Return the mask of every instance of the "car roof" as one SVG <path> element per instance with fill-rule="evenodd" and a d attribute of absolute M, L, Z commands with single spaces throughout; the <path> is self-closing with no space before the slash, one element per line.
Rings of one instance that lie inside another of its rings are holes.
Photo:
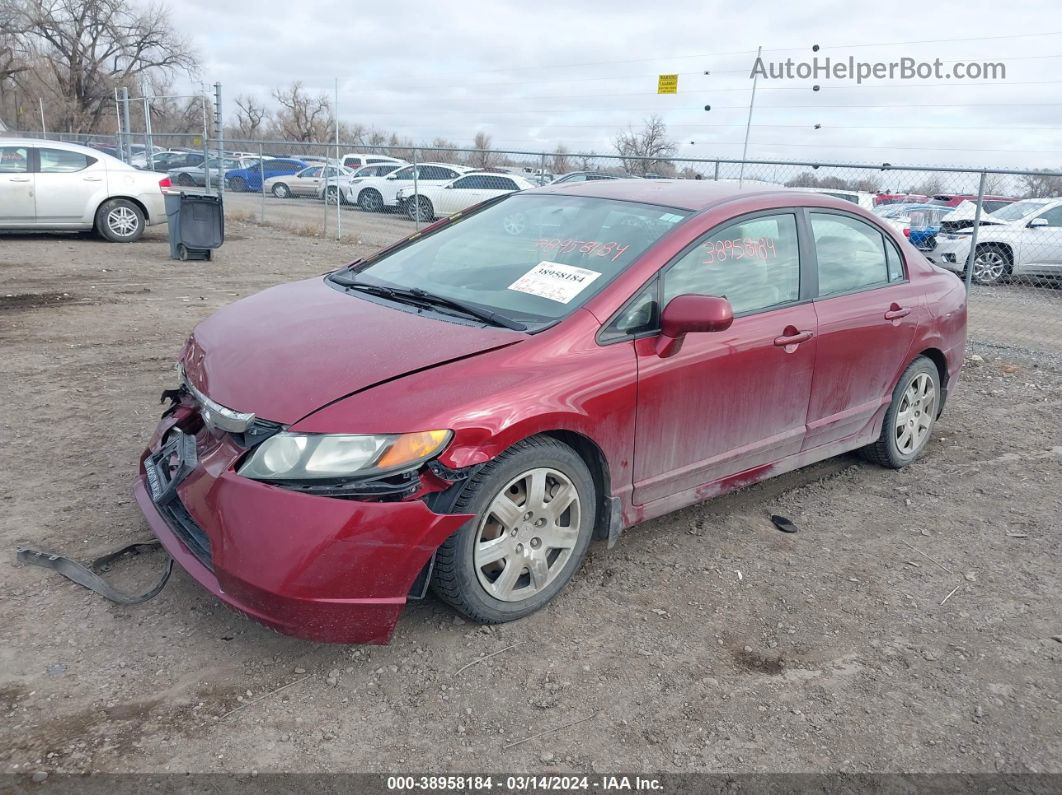
<path fill-rule="evenodd" d="M 81 153 L 98 159 L 102 157 L 110 164 L 116 164 L 123 167 L 132 168 L 119 159 L 95 148 L 83 145 L 49 139 L 35 138 L 5 138 L 0 138 L 0 145 L 5 147 L 12 146 L 42 147 L 58 149 Z"/>
<path fill-rule="evenodd" d="M 732 183 L 718 183 L 707 180 L 687 180 L 665 179 L 655 180 L 633 179 L 615 179 L 547 185 L 525 192 L 533 194 L 549 194 L 554 193 L 643 203 L 699 211 L 735 198 L 755 196 L 769 197 L 781 195 L 799 198 L 803 201 L 822 198 L 824 203 L 845 201 L 812 192 L 791 189 L 766 183 L 747 184 L 742 186 Z M 850 202 L 845 202 L 853 207 L 858 207 Z"/>

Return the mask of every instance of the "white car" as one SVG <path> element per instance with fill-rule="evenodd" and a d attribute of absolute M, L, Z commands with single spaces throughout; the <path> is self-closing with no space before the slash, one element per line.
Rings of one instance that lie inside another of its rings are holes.
<path fill-rule="evenodd" d="M 416 188 L 438 185 L 443 185 L 470 171 L 470 168 L 446 163 L 420 163 L 415 166 L 407 165 L 384 177 L 370 177 L 352 185 L 347 197 L 349 202 L 358 204 L 362 209 L 369 211 L 380 211 L 398 206 L 398 190 L 407 187 L 413 188 L 416 175 Z"/>
<path fill-rule="evenodd" d="M 343 155 L 339 162 L 345 167 L 354 170 L 366 165 L 386 163 L 404 163 L 399 159 L 383 155 L 359 153 L 354 152 Z"/>
<path fill-rule="evenodd" d="M 487 172 L 469 172 L 444 185 L 418 185 L 416 190 L 411 186 L 400 189 L 397 194 L 399 203 L 413 220 L 429 221 L 458 212 L 492 198 L 510 193 L 535 187 L 534 183 L 520 176 Z"/>
<path fill-rule="evenodd" d="M 329 177 L 322 184 L 318 193 L 318 198 L 325 198 L 328 203 L 334 204 L 336 200 L 337 184 L 340 197 L 343 203 L 354 203 L 351 191 L 353 185 L 361 182 L 370 177 L 384 177 L 408 163 L 403 161 L 393 163 L 382 163 L 363 166 L 352 172 L 348 169 L 344 169 L 344 174 L 337 178 Z"/>
<path fill-rule="evenodd" d="M 94 229 L 111 242 L 130 242 L 140 239 L 146 226 L 163 223 L 167 220 L 162 188 L 171 185 L 168 175 L 139 170 L 97 150 L 75 144 L 36 139 L 0 139 L 0 229 L 32 231 L 77 231 Z"/>
<path fill-rule="evenodd" d="M 1062 198 L 1027 199 L 1011 203 L 993 213 L 982 216 L 973 265 L 972 280 L 981 284 L 997 284 L 1011 275 L 1043 275 L 1062 276 Z M 960 274 L 964 274 L 972 240 L 972 227 L 949 232 L 945 223 L 941 232 L 937 234 L 935 248 L 923 253 L 934 264 Z"/>

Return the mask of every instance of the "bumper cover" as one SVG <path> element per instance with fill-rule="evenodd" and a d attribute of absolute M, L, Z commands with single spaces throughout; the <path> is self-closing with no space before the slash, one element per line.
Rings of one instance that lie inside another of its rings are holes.
<path fill-rule="evenodd" d="M 387 644 L 414 581 L 437 547 L 471 517 L 465 514 L 436 514 L 422 501 L 372 502 L 306 495 L 240 477 L 230 468 L 240 451 L 224 440 L 213 449 L 200 450 L 196 466 L 176 487 L 175 503 L 209 540 L 208 555 L 188 542 L 188 533 L 174 523 L 173 511 L 154 502 L 144 466 L 151 453 L 145 452 L 133 493 L 150 527 L 174 559 L 200 584 L 230 607 L 284 634 L 322 642 Z"/>

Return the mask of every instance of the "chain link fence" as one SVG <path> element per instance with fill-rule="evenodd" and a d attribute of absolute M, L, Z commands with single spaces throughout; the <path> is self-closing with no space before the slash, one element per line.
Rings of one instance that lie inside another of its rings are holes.
<path fill-rule="evenodd" d="M 571 182 L 618 178 L 673 178 L 724 182 L 749 187 L 781 186 L 832 195 L 864 208 L 903 235 L 932 262 L 966 281 L 970 294 L 969 337 L 977 345 L 1062 357 L 1062 172 L 996 170 L 817 163 L 632 157 L 404 146 L 368 146 L 314 142 L 226 140 L 222 153 L 197 134 L 126 135 L 121 147 L 115 136 L 50 134 L 49 138 L 83 143 L 113 154 L 122 153 L 136 165 L 168 173 L 174 184 L 186 190 L 224 191 L 229 218 L 279 226 L 306 236 L 321 235 L 376 246 L 386 245 L 439 218 L 503 193 L 558 181 Z"/>

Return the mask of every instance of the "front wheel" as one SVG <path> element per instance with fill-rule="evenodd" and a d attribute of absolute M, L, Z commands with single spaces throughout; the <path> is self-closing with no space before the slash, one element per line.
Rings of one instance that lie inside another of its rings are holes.
<path fill-rule="evenodd" d="M 978 284 L 991 285 L 1001 283 L 1010 272 L 1012 262 L 1008 249 L 992 245 L 978 246 L 976 255 L 974 259 L 972 280 Z"/>
<path fill-rule="evenodd" d="M 363 210 L 371 212 L 378 212 L 382 210 L 384 205 L 382 195 L 374 189 L 367 189 L 360 192 L 358 199 L 358 204 Z"/>
<path fill-rule="evenodd" d="M 248 182 L 242 177 L 237 176 L 237 177 L 232 178 L 230 185 L 231 185 L 231 190 L 235 192 L 248 192 Z"/>
<path fill-rule="evenodd" d="M 488 463 L 466 483 L 454 501 L 452 511 L 476 516 L 439 547 L 432 577 L 433 592 L 465 616 L 479 623 L 498 623 L 522 618 L 546 605 L 568 584 L 587 552 L 595 520 L 596 492 L 593 479 L 583 459 L 573 449 L 550 437 L 535 437 L 522 441 Z"/>
<path fill-rule="evenodd" d="M 177 176 L 176 182 L 178 185 L 186 187 L 194 187 L 195 183 L 194 179 L 187 173 L 183 172 Z"/>
<path fill-rule="evenodd" d="M 107 241 L 123 243 L 133 242 L 140 239 L 143 234 L 145 225 L 145 219 L 143 211 L 136 204 L 124 199 L 112 199 L 103 203 L 97 211 L 95 221 L 97 230 Z"/>
<path fill-rule="evenodd" d="M 336 186 L 327 186 L 325 193 L 325 201 L 329 204 L 336 204 L 339 200 L 339 195 Z"/>
<path fill-rule="evenodd" d="M 411 220 L 423 222 L 431 222 L 434 218 L 434 209 L 431 201 L 425 197 L 421 196 L 416 196 L 408 201 L 406 207 L 408 216 Z"/>
<path fill-rule="evenodd" d="M 291 196 L 291 192 L 287 185 L 283 183 L 277 183 L 272 188 L 273 195 L 277 198 L 283 199 Z"/>
<path fill-rule="evenodd" d="M 893 392 L 892 401 L 883 421 L 881 434 L 876 442 L 863 448 L 862 452 L 867 459 L 882 466 L 897 469 L 907 466 L 923 453 L 931 437 L 932 429 L 939 412 L 941 388 L 939 372 L 935 364 L 926 357 L 920 356 L 911 363 L 900 378 Z"/>

